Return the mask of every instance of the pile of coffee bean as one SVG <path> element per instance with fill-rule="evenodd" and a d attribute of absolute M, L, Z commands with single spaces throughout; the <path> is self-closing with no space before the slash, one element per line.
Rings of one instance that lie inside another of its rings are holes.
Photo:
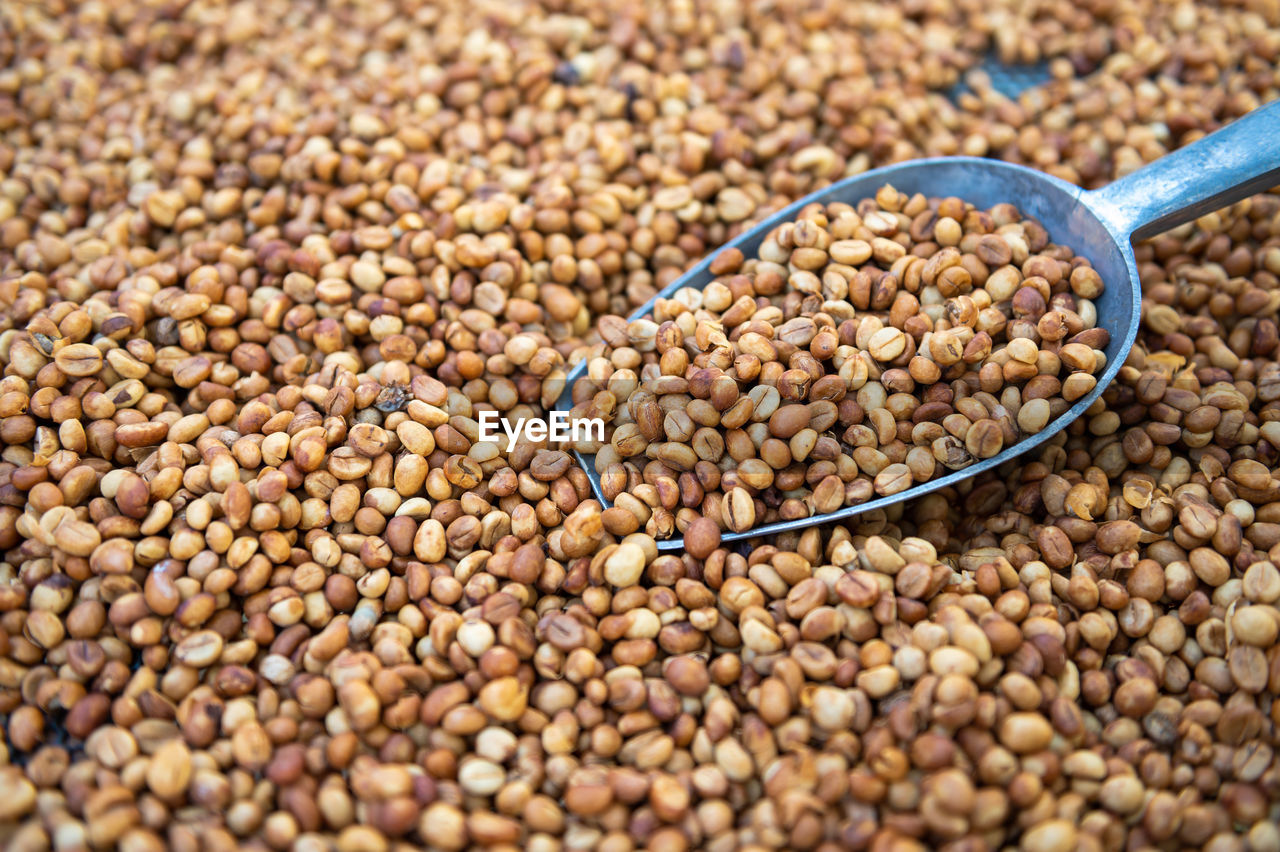
<path fill-rule="evenodd" d="M 1088 269 L 1011 208 L 983 212 L 886 190 L 864 209 L 808 210 L 754 259 L 720 255 L 719 286 L 672 300 L 634 329 L 622 318 L 755 221 L 845 176 L 922 155 L 969 154 L 1028 164 L 1092 189 L 1280 96 L 1280 12 L 1274 3 L 1019 3 L 417 0 L 17 1 L 0 5 L 0 847 L 13 850 L 404 852 L 408 850 L 959 850 L 1280 849 L 1280 571 L 1280 196 L 1264 193 L 1136 247 L 1144 297 L 1140 339 L 1097 409 L 1023 458 L 907 504 L 737 548 L 720 547 L 720 522 L 845 498 L 917 447 L 901 394 L 944 387 L 942 445 L 977 457 L 1039 424 L 1042 389 L 1065 400 L 1100 367 Z M 745 426 L 752 452 L 692 507 L 671 502 L 669 478 L 608 474 L 616 505 L 602 506 L 564 445 L 533 438 L 481 440 L 480 419 L 544 417 L 576 363 L 633 371 L 635 386 L 609 419 L 669 413 L 640 385 L 677 377 L 710 352 L 717 370 L 672 423 L 695 477 L 714 439 L 700 420 L 756 358 L 755 393 L 795 394 L 816 362 L 801 405 L 831 422 L 837 454 L 811 419 Z M 1052 80 L 1012 101 L 969 72 L 991 51 L 1005 62 L 1047 60 Z M 982 367 L 964 357 L 981 330 L 992 339 Z M 657 550 L 687 519 L 685 552 Z M 837 404 L 823 390 L 867 372 Z M 1004 338 L 986 326 L 1008 299 Z M 965 418 L 964 441 L 943 423 Z"/>

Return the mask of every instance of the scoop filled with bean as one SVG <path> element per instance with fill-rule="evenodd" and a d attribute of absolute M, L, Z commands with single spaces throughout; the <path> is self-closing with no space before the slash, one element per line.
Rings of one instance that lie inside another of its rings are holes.
<path fill-rule="evenodd" d="M 667 542 L 695 524 L 713 548 L 721 539 L 772 533 L 847 516 L 936 490 L 1009 461 L 1086 415 L 1102 414 L 1100 396 L 1129 355 L 1141 319 L 1140 284 L 1131 241 L 1162 232 L 1280 180 L 1280 109 L 1273 105 L 1093 192 L 1013 164 L 955 156 L 905 163 L 847 179 L 801 200 L 755 226 L 664 290 L 627 321 L 606 316 L 597 324 L 601 341 L 575 369 L 561 403 L 576 416 L 608 419 L 613 428 L 606 442 L 576 441 L 579 456 L 591 452 L 598 499 L 610 502 L 612 531 L 624 533 L 640 528 Z"/>
<path fill-rule="evenodd" d="M 1044 228 L 1006 202 L 983 210 L 961 199 L 908 195 L 888 185 L 861 203 L 808 204 L 796 220 L 773 228 L 750 258 L 737 248 L 724 249 L 709 266 L 714 279 L 702 290 L 687 286 L 656 302 L 650 315 L 607 330 L 610 347 L 587 366 L 588 379 L 574 390 L 591 409 L 600 385 L 615 397 L 611 434 L 594 459 L 606 497 L 656 536 L 668 538 L 703 516 L 727 533 L 819 515 L 894 494 L 989 458 L 1039 431 L 1095 387 L 1111 334 L 1097 325 L 1096 300 L 1104 283 L 1087 259 L 1050 240 Z M 619 533 L 629 523 L 618 514 Z"/>

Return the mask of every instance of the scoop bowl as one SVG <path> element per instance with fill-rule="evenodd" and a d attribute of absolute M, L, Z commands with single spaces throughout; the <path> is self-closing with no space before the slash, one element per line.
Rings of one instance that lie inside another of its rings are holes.
<path fill-rule="evenodd" d="M 1110 333 L 1105 366 L 1094 388 L 1038 433 L 1026 437 L 996 455 L 894 494 L 809 517 L 759 525 L 743 531 L 721 533 L 724 542 L 780 533 L 847 518 L 937 491 L 999 466 L 1044 444 L 1082 415 L 1104 393 L 1124 363 L 1135 340 L 1141 320 L 1141 289 L 1132 244 L 1280 183 L 1280 101 L 1261 108 L 1101 189 L 1088 191 L 1053 176 L 1023 166 L 995 160 L 969 157 L 943 157 L 904 162 L 844 179 L 807 196 L 764 219 L 698 263 L 633 313 L 628 321 L 651 315 L 656 303 L 687 287 L 701 290 L 715 278 L 709 267 L 719 251 L 734 248 L 751 258 L 772 229 L 793 220 L 809 204 L 842 202 L 855 205 L 888 183 L 909 196 L 918 192 L 928 197 L 957 197 L 982 209 L 1009 202 L 1045 227 L 1051 241 L 1069 247 L 1096 267 L 1106 288 L 1095 301 L 1099 325 Z M 602 506 L 608 506 L 592 456 L 573 450 Z M 570 410 L 574 382 L 585 377 L 587 366 L 585 359 L 570 370 L 557 409 Z M 683 550 L 682 537 L 657 541 L 659 551 Z"/>

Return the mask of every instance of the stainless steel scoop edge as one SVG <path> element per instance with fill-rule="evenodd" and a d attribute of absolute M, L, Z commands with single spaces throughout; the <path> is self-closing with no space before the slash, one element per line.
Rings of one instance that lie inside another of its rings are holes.
<path fill-rule="evenodd" d="M 1094 389 L 1041 431 L 987 459 L 892 495 L 820 515 L 763 525 L 721 537 L 727 541 L 770 535 L 843 519 L 927 494 L 990 470 L 1037 447 L 1082 415 L 1105 391 L 1124 362 L 1136 338 L 1141 316 L 1141 290 L 1131 240 L 1145 239 L 1280 183 L 1280 101 L 1257 109 L 1216 132 L 1098 190 L 1089 191 L 1030 168 L 994 160 L 968 157 L 945 157 L 910 161 L 847 178 L 801 199 L 763 220 L 708 256 L 632 314 L 629 321 L 651 314 L 658 299 L 665 299 L 686 286 L 701 289 L 714 279 L 708 268 L 719 251 L 735 247 L 750 257 L 771 230 L 796 218 L 802 208 L 814 203 L 859 202 L 887 183 L 908 194 L 921 193 L 931 197 L 956 196 L 983 209 L 1007 201 L 1045 226 L 1053 242 L 1067 245 L 1094 264 L 1107 287 L 1096 303 L 1100 325 L 1110 331 L 1106 365 Z M 575 453 L 599 501 L 607 507 L 593 457 Z M 586 375 L 585 360 L 571 370 L 557 408 L 570 409 L 573 383 Z M 660 551 L 684 549 L 681 537 L 657 542 Z"/>

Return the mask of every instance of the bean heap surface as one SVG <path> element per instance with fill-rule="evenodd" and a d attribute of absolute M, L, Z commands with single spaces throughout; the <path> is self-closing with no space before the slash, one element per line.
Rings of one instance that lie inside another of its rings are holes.
<path fill-rule="evenodd" d="M 869 168 L 927 155 L 968 154 L 1029 164 L 1091 189 L 1280 97 L 1280 7 L 1273 0 L 10 0 L 0 4 L 0 848 L 21 851 L 1280 850 L 1280 196 L 1264 193 L 1135 247 L 1142 284 L 1142 331 L 1115 381 L 1085 417 L 1014 463 L 890 510 L 753 543 L 745 552 L 721 546 L 719 521 L 690 508 L 618 493 L 617 506 L 595 501 L 565 447 L 543 441 L 479 441 L 479 418 L 542 416 L 582 359 L 610 361 L 631 339 L 625 318 L 706 254 L 816 188 Z M 1010 222 L 1009 265 L 1046 304 L 1066 296 L 1078 269 L 1027 222 Z M 847 279 L 859 330 L 910 294 L 956 344 L 945 304 L 883 276 Z M 990 51 L 1006 62 L 1047 60 L 1053 78 L 1014 102 L 969 73 Z M 840 217 L 791 227 L 770 256 L 724 270 L 731 298 Z M 1003 375 L 1003 387 L 938 376 L 963 418 L 1041 382 Z M 690 548 L 661 555 L 643 513 L 682 510 Z M 864 405 L 861 456 L 915 444 Z M 877 200 L 913 245 L 914 198 Z M 892 233 L 847 236 L 917 263 Z M 662 309 L 685 337 L 689 304 Z"/>

